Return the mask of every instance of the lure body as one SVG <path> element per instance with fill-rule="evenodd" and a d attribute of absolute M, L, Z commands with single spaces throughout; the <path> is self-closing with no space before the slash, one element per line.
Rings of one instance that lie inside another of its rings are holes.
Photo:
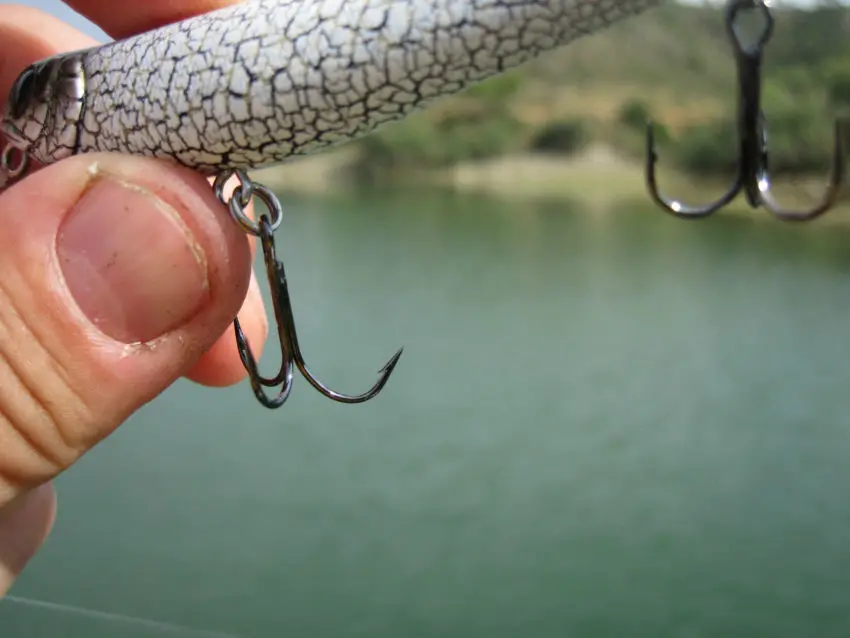
<path fill-rule="evenodd" d="M 473 84 L 661 2 L 657 0 L 251 0 L 93 49 L 64 54 L 35 64 L 22 73 L 12 91 L 2 127 L 13 144 L 44 165 L 78 153 L 114 152 L 170 159 L 209 175 L 228 169 L 258 169 L 360 137 L 443 96 L 452 95 Z"/>

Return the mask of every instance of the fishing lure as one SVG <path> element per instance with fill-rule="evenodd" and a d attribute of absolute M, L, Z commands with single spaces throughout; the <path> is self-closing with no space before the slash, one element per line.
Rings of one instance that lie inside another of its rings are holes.
<path fill-rule="evenodd" d="M 283 357 L 280 372 L 273 378 L 262 377 L 236 319 L 234 325 L 239 350 L 257 398 L 268 407 L 279 407 L 290 393 L 294 365 L 324 396 L 352 404 L 370 399 L 382 389 L 402 353 L 400 349 L 381 370 L 379 380 L 368 392 L 357 396 L 340 395 L 318 382 L 306 367 L 297 340 L 283 265 L 275 255 L 273 234 L 282 221 L 282 206 L 268 189 L 251 181 L 246 173 L 358 139 L 433 102 L 621 20 L 640 13 L 663 0 L 250 0 L 106 45 L 51 57 L 27 67 L 12 87 L 1 126 L 10 144 L 0 156 L 0 165 L 12 179 L 24 174 L 26 157 L 45 165 L 81 153 L 110 152 L 162 158 L 215 177 L 215 192 L 244 230 L 262 239 Z M 255 195 L 269 208 L 255 223 L 243 211 Z M 223 184 L 235 175 L 240 182 L 230 197 L 224 197 Z M 281 386 L 278 397 L 268 399 L 263 388 Z"/>

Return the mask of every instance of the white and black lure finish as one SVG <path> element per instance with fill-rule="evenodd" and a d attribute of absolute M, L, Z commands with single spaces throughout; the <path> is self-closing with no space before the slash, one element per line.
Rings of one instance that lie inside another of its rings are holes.
<path fill-rule="evenodd" d="M 663 0 L 250 0 L 113 43 L 44 60 L 25 69 L 11 91 L 1 127 L 13 147 L 43 165 L 80 153 L 109 152 L 164 158 L 217 178 L 218 194 L 225 179 L 237 174 L 243 183 L 226 203 L 240 225 L 263 239 L 284 355 L 282 371 L 273 379 L 262 378 L 236 322 L 237 339 L 257 397 L 269 407 L 278 407 L 288 396 L 294 364 L 322 394 L 343 402 L 367 401 L 382 388 L 402 352 L 391 358 L 377 384 L 366 394 L 350 398 L 325 388 L 309 374 L 298 348 L 282 264 L 275 259 L 271 235 L 283 215 L 274 195 L 249 181 L 244 171 L 266 167 L 361 137 L 439 98 L 460 92 L 467 87 L 651 7 Z M 254 194 L 270 205 L 271 216 L 252 223 L 241 212 Z M 285 385 L 277 400 L 265 399 L 262 386 Z M 2 157 L 8 170 L 9 152 Z"/>

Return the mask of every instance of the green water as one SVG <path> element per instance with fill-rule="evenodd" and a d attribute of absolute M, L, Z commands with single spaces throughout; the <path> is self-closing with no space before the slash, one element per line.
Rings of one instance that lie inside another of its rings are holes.
<path fill-rule="evenodd" d="M 316 375 L 343 391 L 360 392 L 398 345 L 406 352 L 382 396 L 363 406 L 343 406 L 324 400 L 299 378 L 289 404 L 275 413 L 259 408 L 246 385 L 220 392 L 181 384 L 145 410 L 58 482 L 61 512 L 52 538 L 13 592 L 17 596 L 253 637 L 345 638 L 756 637 L 847 637 L 850 625 L 850 232 L 719 217 L 698 223 L 675 220 L 651 209 L 595 215 L 560 204 L 533 206 L 401 194 L 335 202 L 291 202 L 281 235 L 303 347 Z M 0 604 L 0 637 L 159 637 L 165 630 L 7 603 Z"/>

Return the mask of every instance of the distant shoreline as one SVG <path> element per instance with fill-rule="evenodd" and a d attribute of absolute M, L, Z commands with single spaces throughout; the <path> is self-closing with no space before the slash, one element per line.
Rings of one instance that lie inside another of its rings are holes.
<path fill-rule="evenodd" d="M 508 155 L 488 160 L 462 163 L 449 168 L 416 172 L 416 188 L 429 185 L 468 195 L 475 194 L 507 200 L 533 201 L 537 200 L 593 203 L 592 209 L 616 210 L 639 201 L 650 202 L 644 181 L 644 166 L 640 162 L 622 156 L 608 146 L 596 144 L 573 156 L 530 154 Z M 341 194 L 362 187 L 352 179 L 348 169 L 357 150 L 341 149 L 336 151 L 300 159 L 284 166 L 257 172 L 255 177 L 278 192 L 298 195 Z M 710 202 L 726 190 L 727 184 L 714 181 L 699 182 L 678 173 L 659 162 L 659 181 L 664 193 L 695 204 Z M 825 176 L 795 179 L 790 184 L 777 180 L 777 198 L 788 207 L 811 207 L 825 187 Z M 821 225 L 850 226 L 850 198 L 838 204 L 814 223 Z M 747 207 L 742 195 L 722 212 L 729 214 L 743 214 L 754 218 L 773 219 L 765 210 L 753 211 Z M 412 175 L 402 179 L 392 179 L 393 187 L 402 187 L 413 180 Z"/>

